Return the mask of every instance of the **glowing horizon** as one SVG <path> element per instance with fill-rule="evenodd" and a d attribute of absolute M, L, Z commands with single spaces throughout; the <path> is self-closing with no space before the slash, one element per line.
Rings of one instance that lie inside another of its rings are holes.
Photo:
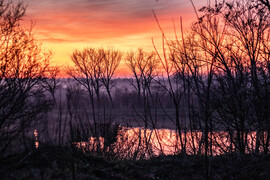
<path fill-rule="evenodd" d="M 71 0 L 59 0 L 55 1 L 51 0 L 28 0 L 25 21 L 31 20 L 35 22 L 35 27 L 34 29 L 36 38 L 42 43 L 44 48 L 53 51 L 52 62 L 59 66 L 72 64 L 70 57 L 72 53 L 75 49 L 81 50 L 87 47 L 113 47 L 125 52 L 139 48 L 149 51 L 154 51 L 152 40 L 153 39 L 157 47 L 161 45 L 161 33 L 154 18 L 152 10 L 154 10 L 162 27 L 168 38 L 174 38 L 173 20 L 179 33 L 180 29 L 179 17 L 183 18 L 184 28 L 188 28 L 192 21 L 196 20 L 195 13 L 189 0 L 170 0 L 172 1 L 159 0 L 79 0 L 75 2 Z M 117 71 L 117 76 L 127 76 L 129 73 L 123 61 Z M 198 0 L 194 0 L 194 5 L 199 8 L 207 3 L 203 2 Z"/>

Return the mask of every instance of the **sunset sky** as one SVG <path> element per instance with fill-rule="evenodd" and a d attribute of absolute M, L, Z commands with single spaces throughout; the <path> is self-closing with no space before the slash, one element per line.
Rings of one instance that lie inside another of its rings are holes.
<path fill-rule="evenodd" d="M 43 47 L 53 52 L 52 61 L 58 65 L 62 66 L 67 64 L 71 64 L 70 56 L 75 49 L 81 50 L 86 47 L 114 47 L 124 51 L 136 50 L 137 48 L 141 47 L 149 51 L 153 51 L 152 37 L 157 46 L 161 45 L 161 33 L 155 21 L 152 9 L 154 10 L 159 20 L 160 24 L 169 38 L 173 38 L 173 19 L 175 22 L 178 33 L 180 29 L 179 19 L 182 15 L 183 23 L 185 28 L 189 27 L 191 22 L 196 19 L 195 13 L 189 0 L 27 0 L 26 22 L 30 20 L 35 21 L 35 33 L 37 38 L 43 45 Z M 206 4 L 207 0 L 193 0 L 197 9 Z M 128 74 L 123 62 L 117 74 L 123 76 Z"/>

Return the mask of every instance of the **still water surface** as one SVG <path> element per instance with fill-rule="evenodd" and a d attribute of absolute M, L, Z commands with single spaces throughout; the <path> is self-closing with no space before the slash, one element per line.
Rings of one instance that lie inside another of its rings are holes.
<path fill-rule="evenodd" d="M 118 133 L 115 142 L 106 147 L 106 140 L 102 137 L 96 138 L 90 137 L 88 142 L 78 142 L 74 144 L 79 148 L 81 148 L 85 151 L 91 151 L 96 152 L 100 150 L 108 152 L 112 154 L 119 159 L 133 159 L 148 158 L 152 156 L 167 155 L 172 155 L 180 153 L 185 146 L 186 153 L 191 155 L 193 154 L 204 153 L 204 148 L 203 139 L 204 141 L 203 133 L 199 131 L 182 133 L 182 145 L 180 140 L 179 135 L 175 130 L 167 129 L 158 129 L 154 130 L 139 128 L 122 128 Z M 237 143 L 231 143 L 232 138 L 230 136 L 228 132 L 214 132 L 211 137 L 211 134 L 209 134 L 209 143 L 212 138 L 212 155 L 219 155 L 224 153 L 229 152 L 237 151 Z M 245 135 L 246 143 L 245 145 L 246 153 L 254 152 L 255 148 L 256 140 L 256 132 L 250 132 Z M 209 153 L 210 155 L 210 148 Z"/>

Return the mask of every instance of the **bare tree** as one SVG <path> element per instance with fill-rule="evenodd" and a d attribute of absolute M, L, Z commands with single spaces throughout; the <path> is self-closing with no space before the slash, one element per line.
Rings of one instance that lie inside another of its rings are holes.
<path fill-rule="evenodd" d="M 153 116 L 152 109 L 156 108 L 152 90 L 152 86 L 153 80 L 156 75 L 156 71 L 158 67 L 158 60 L 154 52 L 147 52 L 140 48 L 136 52 L 132 52 L 128 53 L 126 59 L 126 63 L 129 68 L 133 74 L 133 79 L 130 79 L 130 83 L 135 89 L 138 95 L 139 101 L 139 105 L 143 107 L 143 114 L 134 109 L 139 119 L 142 120 L 144 129 L 143 131 L 144 135 L 144 144 L 141 143 L 141 131 L 139 131 L 139 141 L 138 148 L 145 145 L 145 149 L 150 154 L 149 140 L 152 139 L 145 134 L 150 125 L 154 130 L 155 135 L 156 133 L 156 123 L 155 116 Z M 134 153 L 134 158 L 136 158 L 138 151 L 138 149 L 135 154 Z M 135 79 L 135 84 L 134 82 Z"/>
<path fill-rule="evenodd" d="M 44 53 L 39 44 L 36 42 L 30 29 L 23 28 L 20 24 L 21 18 L 24 16 L 25 8 L 21 2 L 17 4 L 5 1 L 1 1 L 0 5 L 1 7 L 0 22 L 1 30 L 0 47 L 1 51 L 0 56 L 0 132 L 0 151 L 2 156 L 14 141 L 19 141 L 23 140 L 24 145 L 27 146 L 26 139 L 29 134 L 28 130 L 29 130 L 33 127 L 35 122 L 44 112 L 48 111 L 52 103 L 47 99 L 41 84 L 43 78 L 45 77 L 48 70 L 49 64 L 50 53 Z M 14 149 L 20 148 L 15 146 Z"/>
<path fill-rule="evenodd" d="M 73 67 L 68 68 L 66 72 L 73 78 L 81 85 L 86 89 L 89 96 L 92 109 L 93 118 L 94 124 L 94 136 L 97 136 L 97 125 L 99 117 L 99 113 L 98 115 L 96 111 L 96 105 L 95 98 L 96 96 L 98 111 L 100 108 L 100 89 L 101 85 L 102 69 L 102 63 L 104 56 L 104 54 L 102 50 L 98 50 L 91 48 L 87 49 L 85 49 L 81 52 L 77 50 L 75 51 L 71 57 L 72 60 L 75 66 Z"/>
<path fill-rule="evenodd" d="M 106 89 L 108 95 L 112 105 L 113 105 L 113 101 L 111 93 L 111 90 L 113 86 L 112 79 L 115 74 L 115 72 L 119 65 L 121 61 L 122 56 L 121 52 L 113 49 L 108 49 L 110 50 L 104 50 L 104 59 L 102 62 L 102 71 L 101 73 L 102 79 L 101 79 L 103 84 Z"/>
<path fill-rule="evenodd" d="M 269 110 L 264 110 L 264 106 L 265 95 L 262 91 L 265 85 L 260 76 L 259 71 L 260 67 L 264 60 L 262 57 L 264 54 L 264 52 L 260 50 L 263 48 L 263 44 L 268 40 L 270 25 L 270 12 L 263 7 L 258 7 L 258 2 L 242 1 L 241 3 L 237 3 L 233 2 L 227 5 L 229 10 L 225 11 L 224 16 L 229 26 L 231 32 L 230 35 L 234 41 L 234 46 L 239 48 L 242 51 L 247 64 L 249 76 L 251 79 L 251 89 L 250 87 L 251 95 L 251 100 L 252 106 L 255 112 L 256 121 L 255 125 L 257 130 L 256 141 L 256 147 L 255 151 L 258 153 L 264 138 L 263 135 L 263 125 L 265 121 L 266 116 L 269 116 Z"/>
<path fill-rule="evenodd" d="M 53 66 L 49 67 L 46 73 L 45 79 L 44 77 L 42 81 L 43 85 L 43 88 L 52 95 L 54 101 L 56 102 L 56 98 L 55 95 L 56 91 L 59 87 L 60 85 L 61 87 L 61 83 L 59 79 L 58 75 L 60 71 L 59 67 L 57 66 Z"/>
<path fill-rule="evenodd" d="M 180 142 L 181 149 L 181 153 L 186 154 L 186 135 L 187 129 L 185 115 L 180 118 L 180 113 L 185 114 L 183 105 L 181 107 L 182 100 L 186 90 L 186 77 L 188 74 L 185 62 L 186 56 L 179 52 L 186 51 L 186 49 L 183 37 L 182 20 L 180 18 L 182 36 L 182 40 L 180 43 L 176 31 L 175 34 L 176 39 L 175 42 L 171 41 L 171 42 L 168 41 L 164 32 L 158 21 L 156 14 L 153 11 L 155 19 L 162 34 L 162 44 L 163 52 L 159 53 L 153 41 L 153 44 L 157 54 L 162 66 L 162 71 L 165 73 L 160 76 L 156 82 L 166 91 L 170 98 L 173 104 L 174 110 L 174 117 L 172 117 L 167 113 L 165 112 L 170 120 L 175 124 L 178 135 Z M 184 129 L 184 137 L 182 136 Z M 163 108 L 164 112 L 166 110 Z"/>
<path fill-rule="evenodd" d="M 104 144 L 108 144 L 110 137 L 109 137 L 111 125 L 113 125 L 113 116 L 108 116 L 106 103 L 101 98 L 104 92 L 104 88 L 108 96 L 112 106 L 113 104 L 113 99 L 111 94 L 111 90 L 113 86 L 112 79 L 119 64 L 121 60 L 122 55 L 120 51 L 109 49 L 108 50 L 102 49 L 87 48 L 82 51 L 76 50 L 71 57 L 71 58 L 75 66 L 67 68 L 67 73 L 80 85 L 82 89 L 86 90 L 90 101 L 91 106 L 92 118 L 90 116 L 87 110 L 88 109 L 84 109 L 85 116 L 77 116 L 80 123 L 77 129 L 79 131 L 83 131 L 76 134 L 83 134 L 82 139 L 86 139 L 92 136 L 98 141 L 100 140 L 96 137 L 102 136 L 105 140 Z M 92 134 L 91 135 L 87 129 L 90 129 Z M 73 130 L 75 128 L 69 127 Z M 101 108 L 103 108 L 103 114 Z M 119 127 L 117 124 L 115 126 Z M 96 142 L 99 144 L 100 142 Z"/>

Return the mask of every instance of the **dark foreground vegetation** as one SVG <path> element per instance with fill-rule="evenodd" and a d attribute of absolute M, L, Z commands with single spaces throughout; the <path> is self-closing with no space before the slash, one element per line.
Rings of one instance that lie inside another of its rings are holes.
<path fill-rule="evenodd" d="M 23 3 L 13 3 L 9 1 L 0 0 L 0 152 L 0 178 L 15 179 L 57 178 L 72 179 L 94 178 L 101 179 L 223 179 L 269 179 L 270 125 L 270 5 L 268 0 L 215 1 L 195 12 L 198 18 L 185 33 L 182 27 L 174 40 L 168 40 L 158 22 L 158 17 L 154 15 L 162 33 L 163 51 L 158 51 L 153 41 L 155 52 L 145 52 L 142 48 L 134 52 L 124 53 L 114 49 L 103 49 L 87 48 L 81 51 L 75 50 L 70 58 L 74 65 L 60 69 L 71 77 L 64 82 L 58 78 L 59 67 L 53 67 L 50 62 L 51 53 L 44 52 L 33 36 L 32 27 L 26 29 L 21 23 L 26 9 Z M 133 76 L 128 81 L 129 86 L 123 90 L 116 84 L 122 81 L 114 80 L 116 70 L 123 59 Z M 159 130 L 167 122 L 171 123 L 170 130 Z"/>
<path fill-rule="evenodd" d="M 2 160 L 0 167 L 1 178 L 8 179 L 98 179 L 150 179 L 201 179 L 204 175 L 204 161 L 202 156 L 196 155 L 189 156 L 185 155 L 166 156 L 154 157 L 148 160 L 140 160 L 136 161 L 132 160 L 119 161 L 115 160 L 108 160 L 95 156 L 86 154 L 79 151 L 74 151 L 64 148 L 49 147 L 37 150 L 30 153 L 23 153 L 12 156 Z M 209 158 L 211 172 L 209 176 L 210 179 L 270 179 L 270 154 L 265 155 L 249 154 L 244 155 L 236 154 L 231 154 L 212 157 Z"/>

